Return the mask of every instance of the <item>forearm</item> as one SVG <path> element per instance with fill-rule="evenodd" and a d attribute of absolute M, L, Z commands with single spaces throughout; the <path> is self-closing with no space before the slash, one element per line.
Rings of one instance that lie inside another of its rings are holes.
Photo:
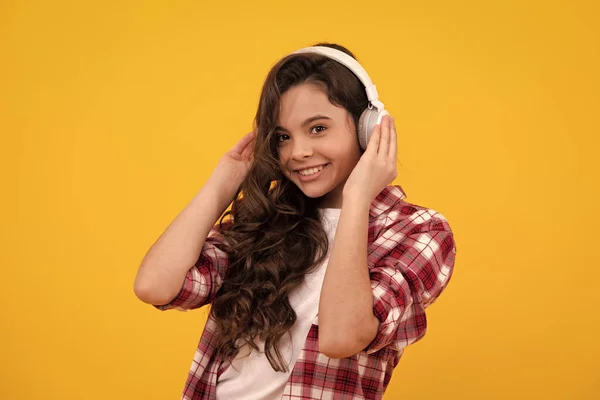
<path fill-rule="evenodd" d="M 333 353 L 341 357 L 357 353 L 365 347 L 376 334 L 378 322 L 373 313 L 373 298 L 367 261 L 369 202 L 344 200 L 332 249 L 321 293 L 319 308 L 319 341 Z"/>
<path fill-rule="evenodd" d="M 153 304 L 165 304 L 175 297 L 180 290 L 187 273 L 197 260 L 202 250 L 206 238 L 211 229 L 228 206 L 232 201 L 236 191 L 235 185 L 225 186 L 219 181 L 219 177 L 212 176 L 209 180 L 190 202 L 177 216 L 155 242 L 144 257 L 138 270 L 134 285 L 134 291 L 140 300 Z"/>

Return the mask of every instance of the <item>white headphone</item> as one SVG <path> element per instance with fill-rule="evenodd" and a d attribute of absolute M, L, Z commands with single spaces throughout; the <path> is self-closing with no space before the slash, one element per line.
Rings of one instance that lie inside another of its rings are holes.
<path fill-rule="evenodd" d="M 335 60 L 339 62 L 351 70 L 360 80 L 363 84 L 365 88 L 369 103 L 368 107 L 364 110 L 360 117 L 357 132 L 360 145 L 364 151 L 366 150 L 369 139 L 376 124 L 380 124 L 383 116 L 389 114 L 384 108 L 384 104 L 378 100 L 378 93 L 375 86 L 362 66 L 352 57 L 342 51 L 333 48 L 322 46 L 311 46 L 294 51 L 292 54 L 313 53 L 319 54 Z"/>

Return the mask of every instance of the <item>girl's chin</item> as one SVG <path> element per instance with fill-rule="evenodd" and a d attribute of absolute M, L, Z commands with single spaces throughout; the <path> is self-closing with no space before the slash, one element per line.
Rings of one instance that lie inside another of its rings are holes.
<path fill-rule="evenodd" d="M 313 185 L 300 182 L 295 182 L 298 187 L 307 197 L 312 198 L 319 198 L 323 196 L 329 192 L 328 188 L 323 187 L 320 185 Z"/>
<path fill-rule="evenodd" d="M 320 198 L 326 195 L 329 192 L 322 190 L 308 190 L 301 188 L 302 191 L 307 197 L 315 199 Z"/>
<path fill-rule="evenodd" d="M 316 199 L 325 196 L 334 190 L 338 186 L 331 180 L 331 176 L 322 176 L 321 179 L 316 179 L 308 182 L 300 180 L 297 176 L 291 178 L 294 183 L 307 197 Z"/>
<path fill-rule="evenodd" d="M 317 187 L 317 185 L 312 186 L 304 184 L 297 185 L 300 189 L 307 197 L 315 199 L 326 197 L 327 195 L 331 195 L 335 188 L 335 186 L 329 186 L 331 185 Z"/>

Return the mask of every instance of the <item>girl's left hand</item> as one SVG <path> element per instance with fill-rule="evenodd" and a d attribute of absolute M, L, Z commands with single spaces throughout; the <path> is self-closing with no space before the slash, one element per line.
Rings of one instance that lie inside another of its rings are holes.
<path fill-rule="evenodd" d="M 343 191 L 343 198 L 364 201 L 369 205 L 381 191 L 397 177 L 397 168 L 396 164 L 397 154 L 397 136 L 394 124 L 394 119 L 390 116 L 384 116 L 380 125 L 376 125 L 370 139 L 366 150 L 353 170 L 346 182 Z"/>

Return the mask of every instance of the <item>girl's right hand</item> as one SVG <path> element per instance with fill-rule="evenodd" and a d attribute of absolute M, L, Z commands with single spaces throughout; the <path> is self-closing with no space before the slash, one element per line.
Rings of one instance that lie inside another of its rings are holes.
<path fill-rule="evenodd" d="M 235 193 L 248 173 L 253 159 L 253 149 L 257 132 L 252 131 L 241 138 L 232 149 L 225 153 L 219 161 L 211 177 L 219 181 L 222 185 L 226 185 L 229 189 L 229 191 Z"/>

